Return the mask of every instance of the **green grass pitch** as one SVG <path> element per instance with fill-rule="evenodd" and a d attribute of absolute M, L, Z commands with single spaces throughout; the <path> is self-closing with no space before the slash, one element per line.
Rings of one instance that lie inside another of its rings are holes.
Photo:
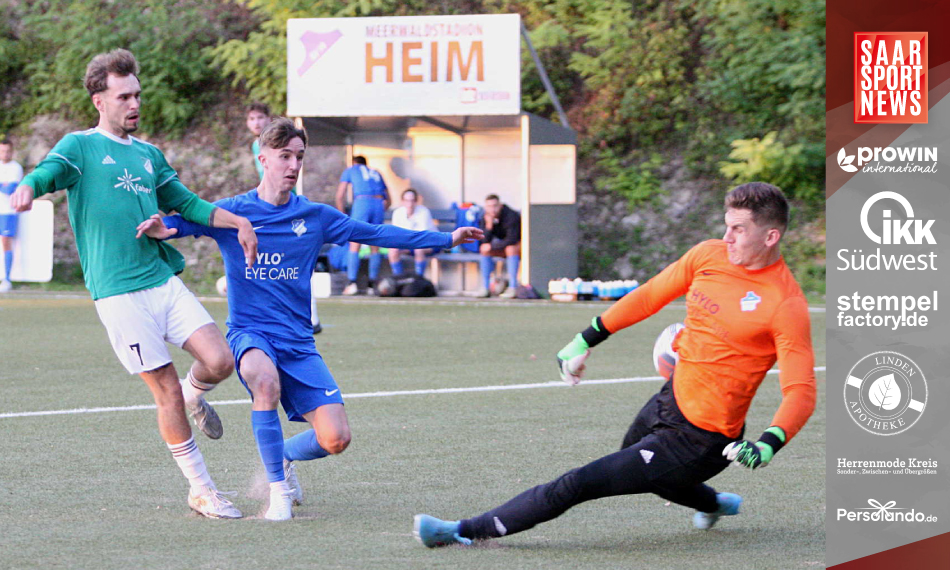
<path fill-rule="evenodd" d="M 234 502 L 248 517 L 238 521 L 212 521 L 191 514 L 186 504 L 187 486 L 157 433 L 153 409 L 0 419 L 0 568 L 226 568 L 659 568 L 824 568 L 825 467 L 825 373 L 819 371 L 819 408 L 797 438 L 762 472 L 731 467 L 710 482 L 718 489 L 743 494 L 743 514 L 724 519 L 709 533 L 691 529 L 691 511 L 649 495 L 610 498 L 577 506 L 560 518 L 521 534 L 470 548 L 425 549 L 411 537 L 412 515 L 422 512 L 450 519 L 475 515 L 532 486 L 615 450 L 637 410 L 661 385 L 657 381 L 516 390 L 348 398 L 353 443 L 343 455 L 298 465 L 306 502 L 288 524 L 261 520 L 263 472 L 250 429 L 250 405 L 239 403 L 217 406 L 226 430 L 221 441 L 195 436 L 219 488 L 238 492 Z M 607 304 L 332 301 L 320 304 L 325 330 L 316 341 L 345 395 L 534 383 L 557 380 L 552 355 Z M 90 300 L 18 293 L 0 300 L 0 414 L 96 407 L 122 407 L 153 403 L 142 381 L 126 374 L 115 358 Z M 651 349 L 661 328 L 686 316 L 682 306 L 674 306 L 600 345 L 588 363 L 589 379 L 652 377 Z M 765 429 L 780 400 L 777 376 L 768 376 L 747 418 L 750 437 Z M 817 366 L 825 365 L 824 314 L 811 314 Z M 210 396 L 211 402 L 248 398 L 235 375 Z M 227 306 L 222 301 L 205 303 L 223 329 Z M 175 363 L 182 374 L 191 360 L 175 348 Z M 299 432 L 304 424 L 285 424 L 285 435 Z"/>

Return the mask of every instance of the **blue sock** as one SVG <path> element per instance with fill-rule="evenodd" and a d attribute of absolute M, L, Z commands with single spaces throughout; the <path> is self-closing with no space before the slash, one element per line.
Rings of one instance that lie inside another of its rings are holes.
<path fill-rule="evenodd" d="M 374 282 L 378 279 L 380 269 L 382 260 L 382 254 L 376 253 L 370 255 L 369 264 L 369 279 Z"/>
<path fill-rule="evenodd" d="M 520 262 L 520 255 L 513 255 L 506 258 L 506 264 L 509 282 L 509 287 L 513 288 L 517 287 L 517 275 Z"/>
<path fill-rule="evenodd" d="M 420 276 L 424 276 L 425 271 L 427 263 L 427 260 L 420 261 L 415 261 L 415 270 L 416 274 Z"/>
<path fill-rule="evenodd" d="M 13 250 L 8 250 L 4 252 L 5 268 L 5 279 L 9 282 L 13 261 Z"/>
<path fill-rule="evenodd" d="M 493 262 L 491 256 L 480 256 L 480 266 L 482 282 L 485 289 L 489 289 Z"/>
<path fill-rule="evenodd" d="M 402 275 L 403 271 L 402 261 L 400 259 L 391 263 L 391 268 L 394 276 Z"/>
<path fill-rule="evenodd" d="M 349 251 L 347 257 L 347 276 L 350 282 L 356 282 L 358 275 L 360 263 L 359 254 L 358 252 Z"/>
<path fill-rule="evenodd" d="M 330 455 L 318 444 L 315 431 L 311 429 L 291 437 L 284 441 L 284 458 L 291 461 L 319 459 Z"/>
<path fill-rule="evenodd" d="M 267 411 L 252 411 L 252 427 L 262 461 L 267 472 L 268 481 L 272 483 L 286 480 L 283 468 L 284 444 L 281 426 L 277 410 L 269 410 Z"/>

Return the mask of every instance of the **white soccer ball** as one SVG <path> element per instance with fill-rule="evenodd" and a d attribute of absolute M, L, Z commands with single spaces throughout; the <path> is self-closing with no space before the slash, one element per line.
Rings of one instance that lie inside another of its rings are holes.
<path fill-rule="evenodd" d="M 659 375 L 668 380 L 672 377 L 675 367 L 679 360 L 679 356 L 677 352 L 673 350 L 672 345 L 674 340 L 681 330 L 685 328 L 684 323 L 675 323 L 665 328 L 660 334 L 656 340 L 653 352 L 653 360 L 655 368 Z"/>
<path fill-rule="evenodd" d="M 216 289 L 218 293 L 222 296 L 226 296 L 227 292 L 227 281 L 224 275 L 217 280 L 216 285 Z"/>

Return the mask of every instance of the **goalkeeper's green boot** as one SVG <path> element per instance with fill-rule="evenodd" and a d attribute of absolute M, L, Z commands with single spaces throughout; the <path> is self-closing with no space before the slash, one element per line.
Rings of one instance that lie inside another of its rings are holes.
<path fill-rule="evenodd" d="M 711 513 L 696 512 L 693 519 L 694 527 L 700 530 L 708 530 L 712 528 L 721 516 L 730 516 L 739 514 L 740 507 L 743 500 L 741 496 L 731 493 L 717 493 L 717 502 L 719 507 L 715 512 Z"/>

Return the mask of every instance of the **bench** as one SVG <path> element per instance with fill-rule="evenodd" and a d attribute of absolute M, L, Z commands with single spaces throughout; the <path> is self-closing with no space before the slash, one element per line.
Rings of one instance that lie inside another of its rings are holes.
<path fill-rule="evenodd" d="M 444 264 L 465 264 L 469 263 L 478 264 L 480 259 L 480 253 L 465 251 L 457 253 L 445 251 L 430 257 L 431 262 L 431 280 L 438 291 L 440 288 L 439 283 Z M 453 232 L 456 228 L 456 211 L 452 209 L 429 209 L 438 230 L 444 232 Z M 462 268 L 462 291 L 467 290 L 465 280 L 466 270 Z M 385 213 L 385 221 L 391 223 L 392 209 Z M 492 259 L 497 264 L 504 261 L 504 258 L 496 257 Z M 499 270 L 496 266 L 496 275 Z"/>
<path fill-rule="evenodd" d="M 444 232 L 450 232 L 456 230 L 456 214 L 454 209 L 430 209 L 433 220 L 436 224 L 438 230 Z M 384 219 L 386 223 L 391 223 L 394 209 L 386 210 Z"/>

